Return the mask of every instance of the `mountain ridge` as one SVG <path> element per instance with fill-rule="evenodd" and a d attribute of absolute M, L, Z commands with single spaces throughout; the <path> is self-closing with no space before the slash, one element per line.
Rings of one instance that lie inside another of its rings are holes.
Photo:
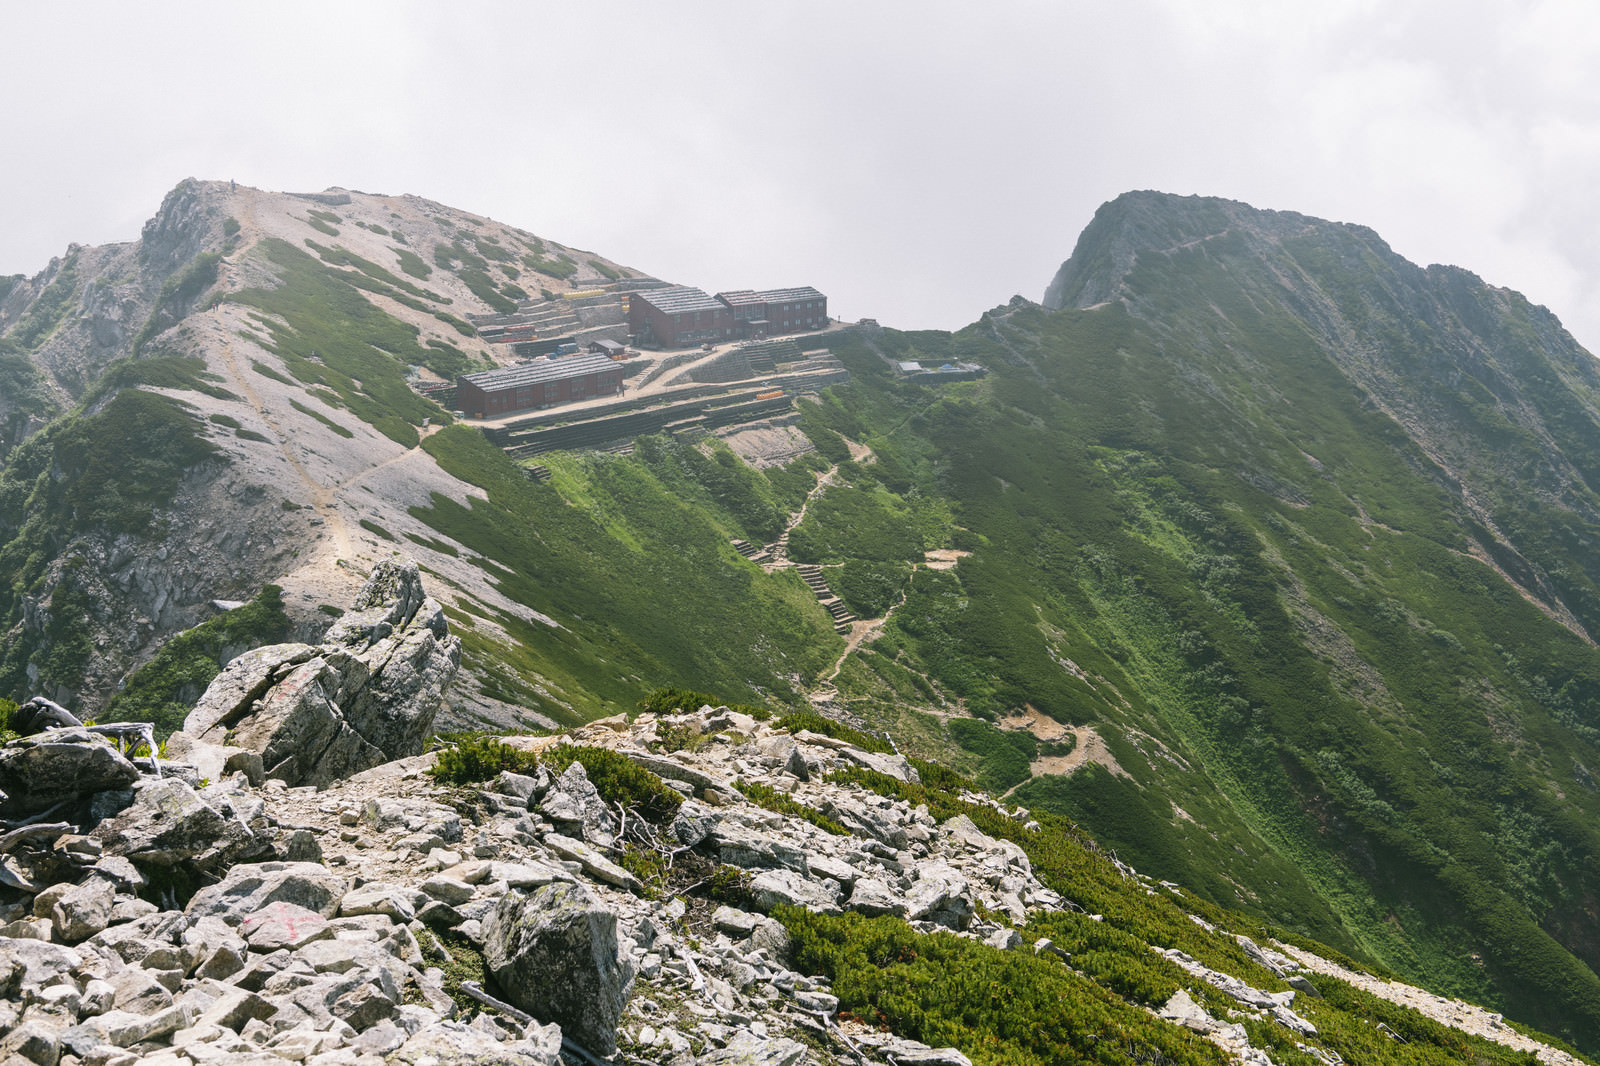
<path fill-rule="evenodd" d="M 413 551 L 464 643 L 463 681 L 452 725 L 571 724 L 626 708 L 657 685 L 680 685 L 788 708 L 814 706 L 972 774 L 994 792 L 1073 818 L 1148 871 L 1448 990 L 1501 1006 L 1592 1047 L 1600 1030 L 1597 834 L 1599 566 L 1586 548 L 1600 505 L 1600 376 L 1550 313 L 1455 268 L 1412 266 L 1365 229 L 1218 200 L 1133 193 L 1101 208 L 1038 306 L 1019 299 L 955 333 L 856 328 L 824 335 L 852 379 L 795 405 L 792 428 L 812 449 L 783 465 L 754 467 L 718 435 L 644 436 L 631 454 L 540 455 L 541 479 L 403 386 L 406 363 L 482 356 L 442 309 L 491 308 L 470 284 L 518 285 L 483 248 L 513 241 L 546 267 L 557 245 L 424 203 L 338 191 L 302 198 L 196 183 L 175 189 L 161 233 L 183 245 L 133 288 L 113 346 L 93 346 L 95 283 L 50 285 L 100 261 L 92 251 L 0 299 L 0 337 L 49 370 L 56 404 L 82 406 L 12 447 L 0 478 L 8 690 L 106 698 L 162 638 L 118 612 L 179 597 L 157 620 L 174 632 L 200 619 L 211 599 L 246 600 L 281 580 L 286 623 L 310 634 L 380 553 Z M 188 443 L 141 496 L 106 497 L 89 473 L 130 459 L 93 446 L 118 418 Z M 791 564 L 802 564 L 857 615 L 847 639 Z M 981 367 L 972 380 L 901 378 L 904 363 Z M 734 540 L 784 550 L 762 562 L 735 549 Z M 1097 755 L 1059 773 L 1078 744 Z M 196 636 L 214 666 L 228 648 Z M 110 361 L 143 334 L 138 360 Z M 172 686 L 171 708 L 198 695 Z"/>

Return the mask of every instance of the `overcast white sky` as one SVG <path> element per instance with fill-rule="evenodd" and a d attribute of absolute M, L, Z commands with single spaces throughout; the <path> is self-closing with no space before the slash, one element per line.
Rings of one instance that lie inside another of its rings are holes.
<path fill-rule="evenodd" d="M 678 282 L 714 289 L 813 284 L 829 294 L 833 313 L 904 328 L 958 328 L 1017 292 L 1036 300 L 1100 203 L 1134 187 L 1213 195 L 1372 226 L 1408 259 L 1459 264 L 1552 308 L 1590 350 L 1600 351 L 1600 11 L 1592 0 L 1319 0 L 1204 0 L 873 2 L 869 0 L 609 2 L 183 2 L 45 4 L 0 0 L 0 273 L 35 273 L 68 246 L 133 239 L 169 189 L 187 175 L 297 192 L 337 185 L 372 192 L 413 193 L 486 215 Z"/>

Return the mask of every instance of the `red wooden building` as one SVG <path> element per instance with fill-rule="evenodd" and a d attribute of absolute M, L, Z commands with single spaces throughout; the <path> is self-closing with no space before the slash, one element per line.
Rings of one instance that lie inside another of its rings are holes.
<path fill-rule="evenodd" d="M 456 408 L 473 418 L 492 418 L 511 413 L 621 393 L 623 368 L 606 355 L 585 353 L 576 355 L 541 359 L 529 364 L 457 376 Z"/>
<path fill-rule="evenodd" d="M 734 318 L 736 335 L 745 340 L 824 329 L 828 324 L 826 297 L 813 287 L 802 287 L 761 291 L 743 290 L 718 293 L 716 298 L 729 308 Z"/>
<path fill-rule="evenodd" d="M 668 348 L 689 347 L 704 343 L 715 343 L 734 338 L 733 317 L 727 306 L 698 288 L 672 287 L 633 292 L 629 304 L 629 329 L 641 343 L 649 343 Z"/>

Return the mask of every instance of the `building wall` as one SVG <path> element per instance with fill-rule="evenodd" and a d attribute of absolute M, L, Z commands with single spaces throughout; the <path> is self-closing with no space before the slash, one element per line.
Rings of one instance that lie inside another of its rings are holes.
<path fill-rule="evenodd" d="M 567 379 L 487 390 L 464 380 L 459 382 L 456 398 L 457 406 L 470 417 L 497 417 L 514 412 L 552 406 L 600 396 L 615 395 L 621 393 L 622 369 L 603 370 Z"/>
<path fill-rule="evenodd" d="M 662 312 L 637 295 L 630 301 L 629 318 L 630 330 L 637 335 L 647 327 L 655 343 L 667 348 L 686 347 L 705 342 L 719 342 L 734 337 L 732 315 L 726 308 L 673 313 Z"/>
<path fill-rule="evenodd" d="M 766 316 L 771 334 L 786 334 L 821 329 L 828 325 L 828 319 L 825 297 L 798 300 L 779 300 L 765 304 Z"/>

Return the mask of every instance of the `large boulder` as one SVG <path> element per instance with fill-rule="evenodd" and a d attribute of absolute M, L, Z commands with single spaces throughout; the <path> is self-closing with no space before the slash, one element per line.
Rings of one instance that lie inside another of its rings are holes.
<path fill-rule="evenodd" d="M 7 797 L 7 811 L 22 814 L 45 810 L 60 802 L 104 791 L 125 789 L 140 777 L 138 769 L 105 738 L 81 727 L 54 728 L 9 743 L 0 749 L 0 793 Z"/>
<path fill-rule="evenodd" d="M 221 882 L 202 889 L 192 897 L 185 911 L 189 918 L 196 920 L 209 916 L 219 917 L 235 927 L 270 904 L 280 901 L 290 903 L 328 918 L 335 914 L 347 887 L 343 878 L 324 867 L 314 863 L 269 862 L 257 864 L 243 864 L 232 867 Z"/>
<path fill-rule="evenodd" d="M 513 891 L 505 896 L 484 925 L 484 959 L 510 1001 L 540 1021 L 558 1023 L 563 1034 L 594 1054 L 607 1058 L 615 1053 L 617 1026 L 632 990 L 635 973 L 632 962 L 619 945 L 616 914 L 600 905 L 584 887 L 556 882 L 528 896 Z"/>
<path fill-rule="evenodd" d="M 170 867 L 182 864 L 198 870 L 217 871 L 254 852 L 260 854 L 267 847 L 233 811 L 214 808 L 186 783 L 175 778 L 142 780 L 135 793 L 134 802 L 120 813 L 101 822 L 90 834 L 103 844 L 105 854 L 125 857 L 141 864 Z"/>
<path fill-rule="evenodd" d="M 396 557 L 378 564 L 347 614 L 331 627 L 320 646 L 285 644 L 261 648 L 235 659 L 211 684 L 186 719 L 183 732 L 199 742 L 260 752 L 266 774 L 294 785 L 323 786 L 381 763 L 421 753 L 447 687 L 460 665 L 460 641 L 449 635 L 442 608 L 424 593 L 416 563 Z"/>

